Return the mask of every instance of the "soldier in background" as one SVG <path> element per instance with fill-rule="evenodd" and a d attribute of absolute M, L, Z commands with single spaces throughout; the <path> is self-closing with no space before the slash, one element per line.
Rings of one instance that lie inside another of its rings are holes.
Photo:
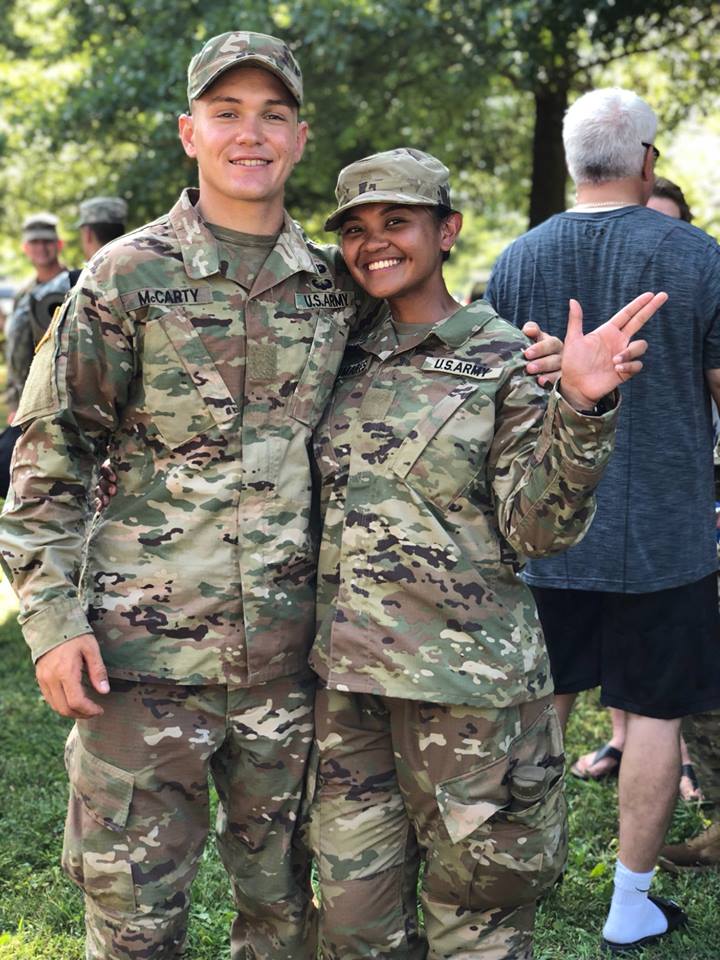
<path fill-rule="evenodd" d="M 12 423 L 31 365 L 36 345 L 43 333 L 38 331 L 31 304 L 32 295 L 43 295 L 48 285 L 68 272 L 58 258 L 63 245 L 57 231 L 58 219 L 53 214 L 41 212 L 28 216 L 22 226 L 22 249 L 35 269 L 35 276 L 17 292 L 10 317 L 5 328 L 6 344 L 8 421 Z"/>
<path fill-rule="evenodd" d="M 80 204 L 80 215 L 77 224 L 80 234 L 80 242 L 86 262 L 105 245 L 125 233 L 127 221 L 128 210 L 126 201 L 120 197 L 104 196 L 88 198 Z"/>

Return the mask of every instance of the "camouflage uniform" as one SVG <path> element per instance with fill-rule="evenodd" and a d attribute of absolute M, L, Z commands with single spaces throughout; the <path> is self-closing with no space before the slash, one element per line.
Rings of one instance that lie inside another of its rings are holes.
<path fill-rule="evenodd" d="M 310 661 L 325 683 L 315 703 L 319 765 L 311 828 L 323 892 L 321 939 L 326 960 L 348 960 L 367 956 L 530 958 L 535 901 L 560 873 L 566 850 L 562 738 L 550 696 L 552 688 L 548 661 L 531 593 L 515 575 L 517 555 L 548 554 L 579 541 L 595 513 L 592 493 L 613 446 L 615 411 L 591 418 L 575 412 L 555 391 L 549 398 L 524 371 L 523 337 L 480 301 L 399 345 L 390 321 L 347 349 L 332 403 L 315 434 L 315 454 L 322 481 L 323 536 L 318 579 L 319 631 Z M 421 895 L 428 944 L 418 932 L 415 903 L 419 845 L 426 863 Z"/>
<path fill-rule="evenodd" d="M 88 902 L 88 958 L 178 957 L 184 937 L 189 887 L 207 831 L 207 768 L 211 769 L 222 799 L 219 826 L 222 854 L 232 874 L 240 915 L 233 931 L 233 956 L 274 959 L 313 957 L 313 933 L 307 929 L 308 873 L 291 851 L 307 753 L 312 737 L 308 648 L 313 635 L 317 538 L 311 507 L 310 437 L 332 387 L 356 305 L 355 291 L 335 250 L 310 244 L 289 217 L 248 293 L 235 279 L 242 267 L 229 248 L 220 246 L 196 212 L 194 192 L 186 191 L 167 216 L 104 247 L 86 269 L 37 354 L 16 421 L 26 429 L 13 458 L 13 485 L 2 523 L 2 554 L 21 601 L 20 621 L 35 659 L 66 640 L 93 631 L 114 686 L 102 718 L 79 722 L 68 747 L 72 794 L 64 860 L 71 875 L 84 887 Z M 108 453 L 118 477 L 118 495 L 90 524 L 86 498 L 94 465 Z M 249 745 L 250 760 L 241 758 L 240 745 Z"/>

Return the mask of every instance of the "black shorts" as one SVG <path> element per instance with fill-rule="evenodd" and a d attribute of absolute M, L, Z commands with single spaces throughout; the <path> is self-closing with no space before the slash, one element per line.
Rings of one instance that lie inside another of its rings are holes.
<path fill-rule="evenodd" d="M 669 719 L 720 708 L 720 624 L 717 577 L 713 574 L 699 581 L 667 590 L 638 594 L 532 587 L 547 644 L 556 693 L 573 693 L 601 686 L 601 703 L 644 716 Z"/>

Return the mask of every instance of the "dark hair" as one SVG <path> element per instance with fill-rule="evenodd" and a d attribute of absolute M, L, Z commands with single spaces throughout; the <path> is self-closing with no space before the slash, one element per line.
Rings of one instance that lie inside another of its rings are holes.
<path fill-rule="evenodd" d="M 126 228 L 124 224 L 116 223 L 88 223 L 90 224 L 83 224 L 91 229 L 100 244 L 104 245 L 121 236 L 126 232 Z"/>
<path fill-rule="evenodd" d="M 690 223 L 693 219 L 693 215 L 688 205 L 681 188 L 676 184 L 668 179 L 661 177 L 656 177 L 651 196 L 668 199 L 676 203 L 680 212 L 680 219 Z"/>
<path fill-rule="evenodd" d="M 442 224 L 454 211 L 451 207 L 443 204 L 438 204 L 430 208 L 431 212 L 438 224 Z M 450 258 L 450 251 L 443 251 L 441 259 L 443 263 L 447 262 Z"/>

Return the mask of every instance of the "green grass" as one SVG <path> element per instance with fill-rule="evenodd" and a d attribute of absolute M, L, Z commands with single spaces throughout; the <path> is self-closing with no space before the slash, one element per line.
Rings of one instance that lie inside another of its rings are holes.
<path fill-rule="evenodd" d="M 83 960 L 81 895 L 60 872 L 59 861 L 67 790 L 61 752 L 70 725 L 52 714 L 39 697 L 27 652 L 14 619 L 14 606 L 6 583 L 0 587 L 0 658 L 4 668 L 0 680 L 0 773 L 3 785 L 0 803 L 0 960 Z M 568 778 L 571 836 L 570 858 L 565 879 L 541 904 L 537 931 L 535 960 L 599 960 L 598 940 L 611 890 L 616 831 L 616 789 L 614 784 L 587 784 Z M 639 956 L 641 960 L 717 960 L 720 956 L 720 873 L 679 878 L 659 873 L 653 889 L 678 900 L 690 913 L 690 930 Z M 188 960 L 228 960 L 228 932 L 232 912 L 227 882 L 211 841 L 194 887 Z M 570 726 L 567 751 L 569 758 L 605 741 L 609 733 L 609 723 L 594 694 L 582 699 Z M 679 805 L 671 829 L 671 839 L 680 839 L 702 827 L 699 811 Z"/>

